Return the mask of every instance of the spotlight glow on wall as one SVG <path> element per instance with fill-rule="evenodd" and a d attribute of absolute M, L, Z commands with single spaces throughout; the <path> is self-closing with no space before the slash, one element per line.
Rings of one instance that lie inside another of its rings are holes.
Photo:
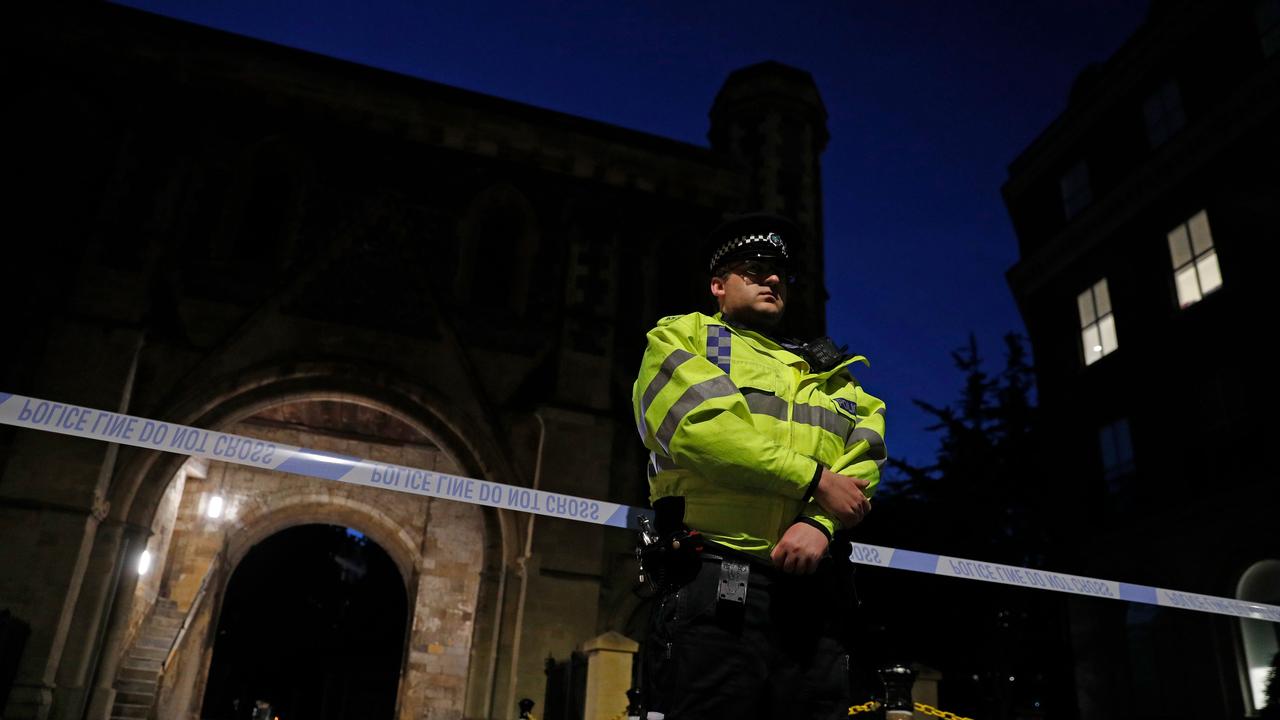
<path fill-rule="evenodd" d="M 152 555 L 148 550 L 144 550 L 139 557 L 137 569 L 139 575 L 144 575 L 149 571 L 152 560 Z"/>
<path fill-rule="evenodd" d="M 222 515 L 224 507 L 224 498 L 219 495 L 213 495 L 209 501 L 207 508 L 207 516 L 211 518 L 218 518 Z"/>

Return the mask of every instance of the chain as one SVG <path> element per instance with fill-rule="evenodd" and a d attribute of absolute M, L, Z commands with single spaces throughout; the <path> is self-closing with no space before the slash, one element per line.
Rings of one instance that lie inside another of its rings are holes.
<path fill-rule="evenodd" d="M 938 709 L 923 703 L 915 702 L 914 707 L 915 710 L 929 716 L 937 717 L 946 720 L 972 720 L 961 716 L 954 713 Z"/>
<path fill-rule="evenodd" d="M 940 718 L 944 720 L 973 720 L 968 718 L 947 711 L 941 710 L 920 702 L 914 702 L 914 709 L 925 715 Z M 848 716 L 853 716 L 861 713 L 872 712 L 879 709 L 882 705 L 878 702 L 873 700 L 859 705 L 851 706 L 848 710 Z"/>

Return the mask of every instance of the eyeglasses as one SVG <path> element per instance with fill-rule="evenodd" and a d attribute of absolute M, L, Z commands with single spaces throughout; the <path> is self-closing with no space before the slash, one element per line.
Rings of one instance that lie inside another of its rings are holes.
<path fill-rule="evenodd" d="M 758 284 L 772 276 L 776 276 L 784 283 L 794 282 L 794 276 L 788 274 L 786 268 L 781 264 L 767 261 L 750 260 L 732 265 L 728 268 L 731 272 L 738 274 Z"/>

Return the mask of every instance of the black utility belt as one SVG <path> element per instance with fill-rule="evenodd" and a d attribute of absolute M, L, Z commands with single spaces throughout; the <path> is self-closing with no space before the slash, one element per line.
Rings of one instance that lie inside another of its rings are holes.
<path fill-rule="evenodd" d="M 708 540 L 704 540 L 700 559 L 705 563 L 719 563 L 718 598 L 720 602 L 745 604 L 748 587 L 753 579 L 758 583 L 762 580 L 767 584 L 785 580 L 785 574 L 773 565 L 758 558 Z"/>
<path fill-rule="evenodd" d="M 699 555 L 704 561 L 719 562 L 732 562 L 748 565 L 753 573 L 776 580 L 783 579 L 785 574 L 771 563 L 760 558 L 738 550 L 730 548 L 711 540 L 702 539 L 701 543 L 703 548 Z"/>

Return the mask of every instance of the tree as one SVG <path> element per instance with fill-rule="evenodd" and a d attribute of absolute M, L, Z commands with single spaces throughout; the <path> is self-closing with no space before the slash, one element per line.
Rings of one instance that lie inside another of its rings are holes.
<path fill-rule="evenodd" d="M 1017 564 L 1039 560 L 1045 541 L 1033 520 L 1036 509 L 1034 436 L 1033 372 L 1021 337 L 1012 333 L 1005 336 L 1005 367 L 994 377 L 985 372 L 976 341 L 971 335 L 967 346 L 951 353 L 956 366 L 964 375 L 964 385 L 957 403 L 939 406 L 918 399 L 913 402 L 937 420 L 927 430 L 941 433 L 937 458 L 932 466 L 915 466 L 890 459 L 891 465 L 906 476 L 901 492 L 913 502 L 912 512 L 924 514 L 932 531 L 914 538 L 931 543 L 930 551 Z"/>
<path fill-rule="evenodd" d="M 964 380 L 959 397 L 950 405 L 937 405 L 920 399 L 913 401 L 936 420 L 928 429 L 939 434 L 938 455 L 933 465 L 917 466 L 890 459 L 890 467 L 900 478 L 891 478 L 861 536 L 864 542 L 1023 566 L 1043 566 L 1047 541 L 1038 487 L 1033 370 L 1022 337 L 1012 333 L 1005 337 L 1004 367 L 994 376 L 986 371 L 975 338 L 951 355 Z M 880 573 L 868 596 L 886 595 L 873 609 L 887 639 L 879 641 L 893 660 L 923 662 L 942 670 L 949 710 L 990 718 L 1041 717 L 1070 714 L 1071 697 L 1069 656 L 1063 640 L 1061 598 L 1044 592 L 903 573 Z"/>

